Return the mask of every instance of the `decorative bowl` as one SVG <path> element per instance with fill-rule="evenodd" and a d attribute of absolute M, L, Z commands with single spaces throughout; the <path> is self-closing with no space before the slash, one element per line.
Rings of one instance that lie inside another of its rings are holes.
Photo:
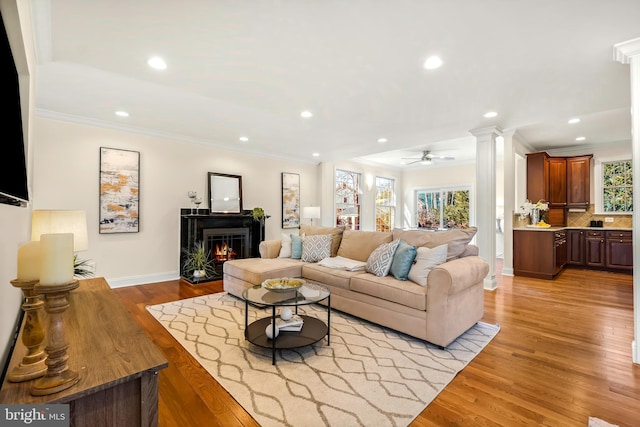
<path fill-rule="evenodd" d="M 289 291 L 296 290 L 302 286 L 306 282 L 302 279 L 294 278 L 277 278 L 275 279 L 269 279 L 262 282 L 262 287 L 268 290 L 276 292 L 285 292 Z"/>

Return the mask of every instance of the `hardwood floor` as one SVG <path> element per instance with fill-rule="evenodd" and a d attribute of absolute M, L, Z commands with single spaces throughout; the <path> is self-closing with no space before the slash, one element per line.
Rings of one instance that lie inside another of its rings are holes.
<path fill-rule="evenodd" d="M 413 422 L 413 426 L 587 426 L 589 415 L 622 426 L 640 426 L 640 365 L 632 364 L 631 345 L 633 338 L 632 275 L 573 269 L 566 269 L 553 281 L 498 275 L 498 290 L 485 292 L 485 322 L 500 324 L 501 330 L 493 341 L 477 356 Z M 159 426 L 254 426 L 258 425 L 235 401 L 146 311 L 145 306 L 222 291 L 222 281 L 193 286 L 179 280 L 117 289 L 113 290 L 168 359 L 170 366 L 159 374 Z"/>

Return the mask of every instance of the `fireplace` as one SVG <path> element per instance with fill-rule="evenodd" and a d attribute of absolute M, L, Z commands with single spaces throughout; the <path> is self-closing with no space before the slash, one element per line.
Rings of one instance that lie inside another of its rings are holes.
<path fill-rule="evenodd" d="M 206 251 L 211 254 L 216 273 L 215 278 L 222 276 L 222 269 L 224 262 L 234 259 L 247 258 L 250 256 L 250 236 L 249 229 L 245 228 L 216 228 L 212 229 L 203 229 L 203 237 Z"/>
<path fill-rule="evenodd" d="M 224 262 L 229 260 L 253 257 L 259 257 L 259 243 L 264 239 L 264 221 L 254 221 L 252 211 L 244 211 L 240 214 L 209 214 L 207 209 L 192 210 L 188 209 L 181 209 L 181 248 L 189 248 L 200 242 L 204 242 L 206 251 L 211 254 L 215 269 L 214 277 L 195 278 L 188 272 L 183 271 L 183 255 L 181 249 L 180 262 L 180 269 L 181 277 L 190 283 L 199 283 L 214 280 L 221 280 Z"/>

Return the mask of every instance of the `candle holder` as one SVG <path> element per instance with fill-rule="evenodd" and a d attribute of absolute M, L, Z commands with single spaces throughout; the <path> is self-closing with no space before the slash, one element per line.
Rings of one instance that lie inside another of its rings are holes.
<path fill-rule="evenodd" d="M 20 382 L 27 381 L 41 377 L 46 374 L 47 368 L 45 363 L 46 355 L 42 345 L 45 338 L 43 323 L 42 325 L 44 314 L 43 308 L 44 304 L 39 294 L 34 291 L 34 287 L 38 282 L 38 280 L 23 280 L 15 279 L 10 282 L 13 286 L 21 289 L 25 299 L 21 306 L 26 315 L 22 325 L 21 338 L 22 343 L 27 349 L 27 353 L 19 364 L 12 369 L 7 375 L 8 382 Z"/>
<path fill-rule="evenodd" d="M 45 299 L 44 303 L 45 309 L 49 316 L 49 321 L 47 331 L 47 343 L 45 350 L 48 356 L 46 360 L 47 370 L 45 376 L 37 380 L 33 386 L 30 394 L 38 396 L 53 394 L 69 388 L 78 382 L 80 378 L 78 373 L 69 369 L 67 363 L 68 358 L 67 351 L 68 345 L 65 338 L 65 330 L 63 314 L 69 306 L 68 293 L 79 286 L 77 279 L 67 283 L 56 285 L 45 285 L 39 284 L 35 286 L 35 292 L 44 295 Z"/>

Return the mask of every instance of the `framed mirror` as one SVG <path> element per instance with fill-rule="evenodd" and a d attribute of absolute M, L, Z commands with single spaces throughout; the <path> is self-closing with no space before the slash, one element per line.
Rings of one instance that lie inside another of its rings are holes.
<path fill-rule="evenodd" d="M 242 176 L 208 172 L 208 187 L 209 207 L 211 213 L 242 213 Z"/>

